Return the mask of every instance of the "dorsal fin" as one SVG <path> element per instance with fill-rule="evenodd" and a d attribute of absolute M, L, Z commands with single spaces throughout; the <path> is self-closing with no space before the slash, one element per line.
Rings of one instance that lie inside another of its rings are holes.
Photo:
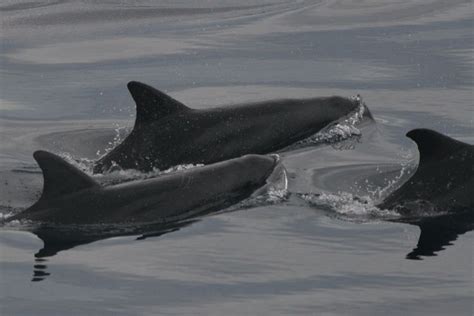
<path fill-rule="evenodd" d="M 408 132 L 406 136 L 410 138 L 417 144 L 420 155 L 420 164 L 428 162 L 434 160 L 440 160 L 452 154 L 457 151 L 469 146 L 469 145 L 432 130 L 426 129 L 415 129 Z"/>
<path fill-rule="evenodd" d="M 130 81 L 127 86 L 136 104 L 136 117 L 135 128 L 141 124 L 157 120 L 167 115 L 181 111 L 189 110 L 189 108 L 166 94 L 152 87 L 142 83 L 134 81 Z"/>
<path fill-rule="evenodd" d="M 33 156 L 42 170 L 44 179 L 43 190 L 41 200 L 53 198 L 66 194 L 68 194 L 93 187 L 97 187 L 100 185 L 90 177 L 80 170 L 66 162 L 64 159 L 54 154 L 44 151 L 35 151 Z"/>

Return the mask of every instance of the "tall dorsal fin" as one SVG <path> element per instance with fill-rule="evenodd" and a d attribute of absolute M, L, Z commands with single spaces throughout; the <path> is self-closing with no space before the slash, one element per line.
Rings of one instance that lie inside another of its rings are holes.
<path fill-rule="evenodd" d="M 42 170 L 44 181 L 41 199 L 48 199 L 90 188 L 99 186 L 99 184 L 90 177 L 75 167 L 66 162 L 65 160 L 54 154 L 44 151 L 37 151 L 32 155 Z"/>
<path fill-rule="evenodd" d="M 136 104 L 136 118 L 135 127 L 140 124 L 157 120 L 167 115 L 181 111 L 189 110 L 189 108 L 166 94 L 152 87 L 142 83 L 134 81 L 130 81 L 127 86 Z"/>
<path fill-rule="evenodd" d="M 469 145 L 432 130 L 426 129 L 415 129 L 408 132 L 406 136 L 410 138 L 417 144 L 420 155 L 420 164 L 428 162 L 434 160 L 440 160 L 452 154 L 457 151 L 467 147 Z"/>

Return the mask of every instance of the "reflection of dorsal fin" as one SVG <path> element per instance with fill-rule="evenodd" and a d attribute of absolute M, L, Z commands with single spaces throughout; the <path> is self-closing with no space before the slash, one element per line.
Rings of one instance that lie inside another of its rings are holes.
<path fill-rule="evenodd" d="M 136 104 L 136 111 L 137 109 L 135 127 L 139 126 L 141 124 L 157 120 L 167 115 L 181 111 L 189 110 L 189 108 L 162 92 L 152 87 L 142 83 L 134 81 L 130 81 L 127 86 Z"/>
<path fill-rule="evenodd" d="M 43 192 L 41 198 L 42 200 L 46 199 L 55 198 L 65 194 L 68 194 L 89 188 L 99 186 L 93 179 L 58 156 L 45 151 L 36 151 L 33 155 L 38 164 L 42 170 L 44 179 Z"/>
<path fill-rule="evenodd" d="M 458 236 L 470 231 L 474 228 L 473 219 L 474 221 L 474 213 L 468 211 L 464 213 L 430 217 L 424 218 L 416 224 L 420 229 L 420 234 L 417 246 L 414 250 L 407 255 L 407 259 L 421 259 L 420 256 L 435 256 L 437 252 L 442 251 L 447 246 L 451 245 L 458 237 Z"/>
<path fill-rule="evenodd" d="M 453 154 L 453 153 L 466 147 L 468 144 L 461 142 L 439 133 L 432 130 L 426 129 L 414 129 L 407 133 L 407 137 L 411 138 L 417 145 L 420 153 L 420 164 L 428 162 L 434 160 L 440 160 Z"/>

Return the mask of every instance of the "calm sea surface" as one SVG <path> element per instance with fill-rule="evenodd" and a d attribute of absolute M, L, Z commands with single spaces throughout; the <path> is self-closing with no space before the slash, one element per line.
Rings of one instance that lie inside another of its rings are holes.
<path fill-rule="evenodd" d="M 474 308 L 473 231 L 464 232 L 432 255 L 406 259 L 417 246 L 420 230 L 419 226 L 396 222 L 396 216 L 372 207 L 405 180 L 417 165 L 417 147 L 403 135 L 411 129 L 422 127 L 434 129 L 466 142 L 474 144 L 473 45 L 472 1 L 279 1 L 275 0 L 241 1 L 196 0 L 192 1 L 91 1 L 3 0 L 0 5 L 1 28 L 0 81 L 0 214 L 3 218 L 26 208 L 40 196 L 43 178 L 31 155 L 35 149 L 52 150 L 87 170 L 90 162 L 122 139 L 134 122 L 135 106 L 125 86 L 132 79 L 153 85 L 191 107 L 200 108 L 267 99 L 361 94 L 376 122 L 364 121 L 349 127 L 357 136 L 335 144 L 300 148 L 281 154 L 289 176 L 289 199 L 207 217 L 169 229 L 168 233 L 137 240 L 139 234 L 102 239 L 90 237 L 82 243 L 35 259 L 44 243 L 35 235 L 18 226 L 0 227 L 0 314 L 5 315 L 184 315 L 369 315 L 472 315 Z M 149 175 L 122 173 L 110 181 L 139 179 Z M 96 179 L 107 184 L 106 176 Z"/>

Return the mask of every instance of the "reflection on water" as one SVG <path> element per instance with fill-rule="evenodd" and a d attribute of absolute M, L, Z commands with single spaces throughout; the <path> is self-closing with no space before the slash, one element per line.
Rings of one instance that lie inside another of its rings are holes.
<path fill-rule="evenodd" d="M 453 245 L 453 243 L 458 237 L 470 231 L 474 230 L 474 215 L 471 209 L 455 209 L 443 214 L 424 214 L 420 211 L 421 214 L 413 215 L 406 217 L 394 211 L 380 209 L 374 204 L 374 200 L 368 197 L 360 197 L 350 194 L 342 194 L 338 195 L 326 194 L 301 194 L 302 199 L 308 202 L 310 206 L 325 210 L 332 216 L 336 216 L 341 219 L 356 222 L 368 222 L 376 220 L 384 220 L 392 222 L 406 223 L 419 227 L 420 231 L 416 247 L 406 255 L 406 259 L 411 259 L 420 260 L 424 257 L 436 256 L 438 252 L 445 250 L 447 246 Z"/>
<path fill-rule="evenodd" d="M 42 225 L 30 231 L 35 235 L 44 243 L 43 247 L 34 255 L 35 262 L 32 281 L 41 281 L 51 274 L 47 272 L 47 257 L 55 256 L 58 252 L 67 250 L 82 245 L 105 239 L 122 236 L 133 236 L 138 235 L 137 240 L 142 240 L 152 237 L 158 237 L 164 234 L 176 231 L 193 223 L 198 220 L 189 220 L 185 221 L 164 224 L 132 225 L 127 226 L 121 225 L 82 225 L 76 227 L 64 226 L 46 226 Z"/>
<path fill-rule="evenodd" d="M 35 263 L 33 267 L 33 276 L 31 280 L 32 282 L 36 282 L 44 280 L 44 279 L 51 274 L 47 272 L 47 270 L 46 259 L 40 258 L 35 258 Z"/>
<path fill-rule="evenodd" d="M 1 2 L 0 103 L 0 211 L 2 216 L 22 210 L 34 202 L 42 187 L 41 176 L 31 157 L 33 150 L 45 149 L 83 161 L 94 159 L 113 143 L 119 129 L 124 136 L 133 123 L 135 107 L 125 87 L 129 80 L 148 82 L 194 108 L 278 98 L 302 98 L 329 95 L 349 96 L 362 94 L 377 123 L 364 125 L 350 142 L 340 146 L 308 146 L 282 154 L 289 177 L 290 192 L 326 196 L 326 204 L 310 205 L 294 194 L 285 202 L 206 217 L 196 222 L 169 227 L 142 227 L 125 231 L 57 231 L 45 228 L 29 233 L 1 229 L 0 234 L 0 272 L 4 286 L 0 286 L 1 314 L 63 314 L 69 312 L 94 315 L 141 314 L 311 314 L 318 313 L 359 315 L 393 313 L 420 315 L 472 314 L 472 216 L 467 214 L 422 218 L 393 218 L 391 214 L 371 214 L 367 204 L 382 198 L 407 178 L 416 164 L 417 148 L 403 136 L 410 129 L 422 127 L 434 129 L 469 143 L 474 143 L 472 132 L 473 47 L 471 2 L 463 0 L 402 2 L 366 0 L 361 2 L 308 0 L 289 2 L 274 0 L 236 1 L 80 1 L 6 0 Z M 135 236 L 161 236 L 135 242 Z M 105 184 L 117 179 L 96 178 Z"/>
<path fill-rule="evenodd" d="M 453 245 L 453 243 L 459 236 L 468 232 L 474 230 L 474 215 L 471 209 L 466 211 L 455 214 L 439 216 L 431 218 L 421 218 L 416 220 L 408 221 L 406 222 L 416 225 L 420 228 L 420 236 L 416 248 L 406 256 L 409 259 L 421 260 L 423 256 L 436 256 L 437 253 L 443 250 L 448 246 Z"/>
<path fill-rule="evenodd" d="M 35 260 L 32 282 L 43 281 L 50 274 L 47 270 L 47 258 L 54 256 L 59 252 L 71 249 L 75 247 L 114 237 L 137 236 L 135 240 L 143 240 L 154 237 L 158 237 L 168 233 L 175 232 L 198 221 L 200 219 L 193 219 L 178 222 L 150 224 L 142 225 L 79 225 L 74 227 L 68 226 L 55 226 L 41 225 L 30 231 L 43 242 L 43 247 L 34 254 Z M 428 217 L 404 218 L 393 213 L 386 219 L 390 221 L 411 224 L 420 227 L 420 233 L 416 247 L 406 255 L 406 259 L 420 260 L 424 257 L 436 256 L 438 252 L 442 251 L 461 235 L 474 229 L 474 214 L 468 210 L 448 214 Z M 376 214 L 371 214 L 376 218 L 381 218 L 381 210 Z M 354 220 L 355 218 L 345 214 L 345 220 Z M 285 205 L 290 206 L 295 202 L 291 198 Z M 358 220 L 362 219 L 359 215 Z M 323 205 L 319 206 L 324 209 Z"/>

